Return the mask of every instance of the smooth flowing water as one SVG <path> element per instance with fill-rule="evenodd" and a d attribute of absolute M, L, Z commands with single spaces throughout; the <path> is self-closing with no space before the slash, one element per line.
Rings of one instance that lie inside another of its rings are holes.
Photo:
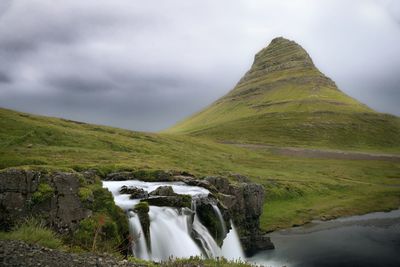
<path fill-rule="evenodd" d="M 257 254 L 248 260 L 256 263 L 274 267 L 281 266 L 291 267 L 336 266 L 344 267 L 351 266 L 384 267 L 396 267 L 400 266 L 400 210 L 396 210 L 391 212 L 382 212 L 372 213 L 360 216 L 347 217 L 325 222 L 317 221 L 301 227 L 297 227 L 281 231 L 275 232 L 270 235 L 273 243 L 275 244 L 275 250 L 264 251 Z"/>
<path fill-rule="evenodd" d="M 207 229 L 200 221 L 198 217 L 194 212 L 196 210 L 194 201 L 192 209 L 150 206 L 149 214 L 150 220 L 150 241 L 151 246 L 150 251 L 147 247 L 141 224 L 138 215 L 131 210 L 141 199 L 130 199 L 130 194 L 120 194 L 120 190 L 122 186 L 131 186 L 144 189 L 145 191 L 150 192 L 161 186 L 171 186 L 175 193 L 182 194 L 191 195 L 193 199 L 202 197 L 206 197 L 209 193 L 207 189 L 195 186 L 189 186 L 181 182 L 147 182 L 133 180 L 129 181 L 104 181 L 102 186 L 109 190 L 113 195 L 116 204 L 126 211 L 129 218 L 131 235 L 138 238 L 133 243 L 132 250 L 135 256 L 144 259 L 150 259 L 158 261 L 167 259 L 172 256 L 181 258 L 193 256 L 201 256 L 211 258 L 222 256 L 229 259 L 245 259 L 237 233 L 232 223 L 232 229 L 228 232 L 220 210 L 217 206 L 213 206 L 216 218 L 220 221 L 222 229 L 227 235 L 223 242 L 220 248 Z"/>

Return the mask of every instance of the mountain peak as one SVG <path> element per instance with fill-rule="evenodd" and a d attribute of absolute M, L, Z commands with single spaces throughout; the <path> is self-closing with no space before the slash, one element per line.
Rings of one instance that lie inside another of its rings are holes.
<path fill-rule="evenodd" d="M 311 68 L 315 67 L 311 58 L 303 47 L 302 47 L 294 41 L 281 37 L 277 37 L 272 40 L 269 45 L 257 53 L 255 57 L 252 69 L 259 70 L 266 70 L 270 72 L 278 70 L 291 69 Z"/>
<path fill-rule="evenodd" d="M 250 141 L 280 140 L 281 136 L 287 129 L 288 137 L 296 135 L 299 130 L 309 133 L 311 139 L 314 128 L 329 135 L 330 131 L 341 131 L 342 118 L 348 121 L 357 120 L 359 114 L 377 114 L 371 109 L 340 91 L 334 82 L 317 69 L 311 58 L 304 48 L 295 42 L 281 37 L 272 40 L 269 45 L 256 54 L 253 65 L 230 92 L 205 109 L 173 127 L 170 131 L 192 133 L 196 135 L 225 135 L 229 132 L 229 139 Z M 275 129 L 286 129 L 282 133 Z M 244 132 L 245 128 L 254 130 Z"/>

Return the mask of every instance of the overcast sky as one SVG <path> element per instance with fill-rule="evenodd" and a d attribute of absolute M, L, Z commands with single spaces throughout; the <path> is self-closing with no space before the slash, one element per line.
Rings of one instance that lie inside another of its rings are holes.
<path fill-rule="evenodd" d="M 270 0 L 144 0 L 0 0 L 0 106 L 28 112 L 126 128 L 135 130 L 156 131 L 165 128 L 206 106 L 232 89 L 236 83 L 251 65 L 255 54 L 275 37 L 282 36 L 296 41 L 308 51 L 319 69 L 334 80 L 343 91 L 379 111 L 400 115 L 400 0 Z"/>

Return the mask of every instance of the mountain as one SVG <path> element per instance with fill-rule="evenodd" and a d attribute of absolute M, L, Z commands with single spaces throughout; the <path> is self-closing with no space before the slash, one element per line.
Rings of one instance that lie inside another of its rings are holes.
<path fill-rule="evenodd" d="M 207 137 L 223 142 L 246 143 L 256 143 L 291 146 L 304 146 L 349 149 L 383 150 L 399 151 L 400 145 L 400 119 L 394 116 L 377 112 L 340 91 L 332 80 L 319 71 L 306 51 L 296 42 L 280 37 L 272 40 L 268 46 L 256 54 L 253 64 L 250 69 L 230 92 L 205 109 L 172 127 L 164 132 Z"/>

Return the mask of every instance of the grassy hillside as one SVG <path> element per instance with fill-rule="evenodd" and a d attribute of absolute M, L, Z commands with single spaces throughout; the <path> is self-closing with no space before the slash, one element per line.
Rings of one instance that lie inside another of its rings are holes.
<path fill-rule="evenodd" d="M 250 149 L 216 143 L 206 140 L 191 137 L 137 132 L 53 118 L 32 115 L 4 109 L 0 109 L 0 168 L 19 166 L 25 168 L 49 168 L 75 170 L 94 168 L 104 173 L 116 170 L 159 169 L 188 171 L 200 176 L 209 175 L 228 175 L 232 173 L 238 173 L 249 176 L 253 181 L 260 183 L 266 188 L 267 199 L 261 224 L 266 231 L 302 223 L 316 218 L 363 213 L 371 211 L 397 208 L 400 204 L 400 162 L 380 160 L 346 160 L 326 158 L 316 158 L 285 156 L 276 153 L 271 148 Z"/>
<path fill-rule="evenodd" d="M 327 77 L 318 70 L 305 50 L 295 42 L 280 38 L 275 38 L 271 44 L 256 55 L 253 65 L 232 91 L 202 111 L 166 130 L 166 132 L 201 136 L 223 141 L 250 143 L 264 143 L 280 145 L 307 146 L 332 148 L 393 151 L 400 151 L 400 119 L 394 116 L 378 113 L 340 91 L 332 80 Z"/>

